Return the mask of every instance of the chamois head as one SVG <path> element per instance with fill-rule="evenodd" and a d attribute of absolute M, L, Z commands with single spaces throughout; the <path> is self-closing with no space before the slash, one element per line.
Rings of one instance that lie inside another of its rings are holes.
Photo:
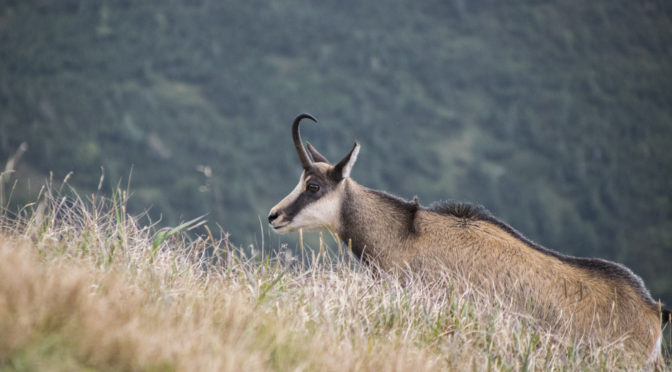
<path fill-rule="evenodd" d="M 301 229 L 307 230 L 328 229 L 334 230 L 339 228 L 340 212 L 343 196 L 343 181 L 348 178 L 359 153 L 359 143 L 355 142 L 353 149 L 337 164 L 333 165 L 309 143 L 307 143 L 308 153 L 306 150 L 300 137 L 299 126 L 302 119 L 308 119 L 318 122 L 311 114 L 302 113 L 296 117 L 292 126 L 292 136 L 297 153 L 303 169 L 297 186 L 283 199 L 270 210 L 268 220 L 272 228 L 279 233 L 284 233 Z M 312 159 L 308 156 L 309 151 Z"/>

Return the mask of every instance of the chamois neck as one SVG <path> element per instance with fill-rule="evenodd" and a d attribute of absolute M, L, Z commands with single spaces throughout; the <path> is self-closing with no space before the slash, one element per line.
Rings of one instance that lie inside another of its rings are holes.
<path fill-rule="evenodd" d="M 339 234 L 346 244 L 350 244 L 355 255 L 365 262 L 375 261 L 379 265 L 386 266 L 385 261 L 398 253 L 403 247 L 409 236 L 414 233 L 414 222 L 415 214 L 419 207 L 418 202 L 409 202 L 383 192 L 367 188 L 350 179 L 346 179 L 345 195 L 341 209 L 341 224 Z"/>

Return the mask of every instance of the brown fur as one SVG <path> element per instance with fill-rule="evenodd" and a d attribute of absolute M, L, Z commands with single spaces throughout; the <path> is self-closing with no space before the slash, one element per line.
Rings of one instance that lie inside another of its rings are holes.
<path fill-rule="evenodd" d="M 623 266 L 603 260 L 577 258 L 563 255 L 536 245 L 482 209 L 465 204 L 459 204 L 431 209 L 420 207 L 417 201 L 407 202 L 384 193 L 365 188 L 348 178 L 342 211 L 342 225 L 338 233 L 346 241 L 351 242 L 353 253 L 365 261 L 387 270 L 410 267 L 413 271 L 428 270 L 445 270 L 463 275 L 475 286 L 509 300 L 514 307 L 531 313 L 546 326 L 559 326 L 568 324 L 559 319 L 570 320 L 572 336 L 605 345 L 621 339 L 627 348 L 638 354 L 649 356 L 656 353 L 657 341 L 660 334 L 660 309 L 647 292 L 640 279 Z"/>

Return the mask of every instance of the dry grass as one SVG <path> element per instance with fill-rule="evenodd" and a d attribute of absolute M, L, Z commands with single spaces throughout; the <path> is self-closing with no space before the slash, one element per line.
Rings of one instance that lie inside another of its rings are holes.
<path fill-rule="evenodd" d="M 447 278 L 443 283 L 433 284 L 411 279 L 402 281 L 366 269 L 346 256 L 326 253 L 328 249 L 307 250 L 305 261 L 285 253 L 246 252 L 210 235 L 190 239 L 182 230 L 199 223 L 194 221 L 173 231 L 143 227 L 125 212 L 125 192 L 117 192 L 111 200 L 55 197 L 47 188 L 38 202 L 11 218 L 4 216 L 0 222 L 0 370 L 180 370 L 189 371 L 294 370 L 319 371 L 370 370 L 374 371 L 497 370 L 618 370 L 639 368 L 628 364 L 617 344 L 609 348 L 592 348 L 579 342 L 565 346 L 549 333 L 536 328 L 528 316 L 511 314 L 502 301 L 482 296 L 457 278 Z M 670 370 L 659 362 L 658 368 Z"/>

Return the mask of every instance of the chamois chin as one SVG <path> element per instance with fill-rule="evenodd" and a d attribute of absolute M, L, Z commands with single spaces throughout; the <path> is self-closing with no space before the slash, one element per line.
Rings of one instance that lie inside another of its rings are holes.
<path fill-rule="evenodd" d="M 536 244 L 508 225 L 491 215 L 485 208 L 465 203 L 441 203 L 425 208 L 417 200 L 407 201 L 384 192 L 366 188 L 349 178 L 360 149 L 358 141 L 342 160 L 333 165 L 309 143 L 304 147 L 299 131 L 301 119 L 317 120 L 309 114 L 300 114 L 293 122 L 291 135 L 303 169 L 297 186 L 269 212 L 269 225 L 278 233 L 327 229 L 333 232 L 352 247 L 352 253 L 364 262 L 386 270 L 408 268 L 419 271 L 438 270 L 449 273 L 465 273 L 470 283 L 486 292 L 511 299 L 520 309 L 533 308 L 535 317 L 550 324 L 563 317 L 571 323 L 572 338 L 583 338 L 605 345 L 621 339 L 627 349 L 648 362 L 654 362 L 660 356 L 661 324 L 670 320 L 670 311 L 653 300 L 641 279 L 624 266 L 607 260 L 567 256 Z"/>

